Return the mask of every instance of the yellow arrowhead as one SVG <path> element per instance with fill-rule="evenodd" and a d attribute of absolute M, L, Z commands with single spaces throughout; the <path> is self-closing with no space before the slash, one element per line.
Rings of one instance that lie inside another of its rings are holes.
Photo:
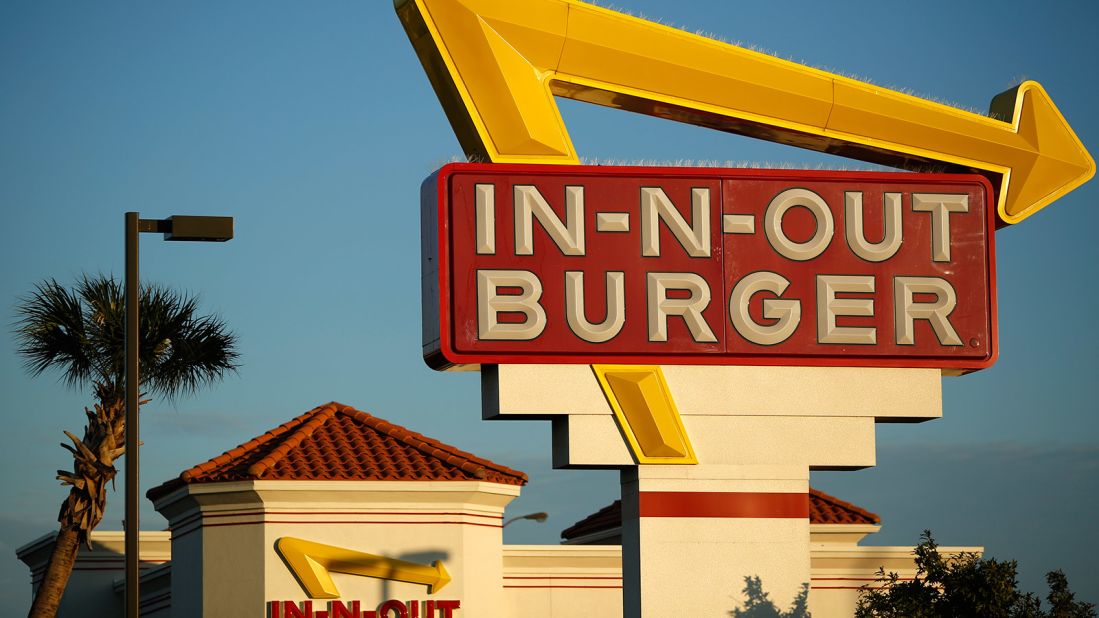
<path fill-rule="evenodd" d="M 282 537 L 276 541 L 276 549 L 308 595 L 312 598 L 325 599 L 338 598 L 340 594 L 329 573 L 334 572 L 426 585 L 430 594 L 434 594 L 452 580 L 441 561 L 435 561 L 430 566 L 309 541 L 292 537 Z"/>
<path fill-rule="evenodd" d="M 999 179 L 997 213 L 1005 223 L 1017 223 L 1093 177 L 1096 164 L 1039 84 L 1029 81 L 993 100 L 993 119 L 572 0 L 395 0 L 396 9 L 464 149 L 473 158 L 495 162 L 576 164 L 579 160 L 554 100 L 555 95 L 903 168 L 937 165 L 953 170 L 980 170 Z"/>
<path fill-rule="evenodd" d="M 697 464 L 698 462 L 669 389 L 659 366 L 631 365 L 591 365 L 638 464 Z"/>
<path fill-rule="evenodd" d="M 1035 81 L 1027 81 L 994 98 L 989 113 L 1010 122 L 1018 134 L 1039 154 L 1035 156 L 1025 151 L 1009 166 L 1013 181 L 1006 183 L 1006 203 L 1010 205 L 1030 205 L 1010 211 L 1005 221 L 1014 224 L 1066 194 L 1092 177 L 1095 172 L 1095 163 L 1042 86 Z"/>

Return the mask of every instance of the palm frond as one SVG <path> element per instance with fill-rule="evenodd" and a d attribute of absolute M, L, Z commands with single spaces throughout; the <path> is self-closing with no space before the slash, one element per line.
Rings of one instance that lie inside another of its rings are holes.
<path fill-rule="evenodd" d="M 63 381 L 72 387 L 94 382 L 98 392 L 121 394 L 125 369 L 125 302 L 123 286 L 109 275 L 85 276 L 70 291 L 52 279 L 39 284 L 33 293 L 19 302 L 15 332 L 29 372 L 36 375 L 50 368 L 61 369 Z M 188 394 L 214 382 L 237 367 L 236 339 L 223 320 L 215 316 L 199 316 L 198 297 L 156 285 L 143 285 L 140 293 L 139 352 L 140 380 L 143 388 L 169 399 Z"/>
<path fill-rule="evenodd" d="M 237 370 L 239 354 L 236 349 L 236 339 L 223 320 L 215 316 L 194 317 L 196 304 L 192 298 L 174 308 L 179 310 L 163 314 L 163 322 L 149 322 L 142 356 L 146 361 L 142 373 L 142 382 L 150 391 L 171 399 L 177 396 L 189 394 L 220 379 L 226 372 Z"/>
<path fill-rule="evenodd" d="M 52 278 L 36 285 L 35 290 L 29 296 L 18 299 L 17 318 L 14 329 L 17 341 L 17 351 L 24 357 L 27 370 L 33 375 L 38 375 L 51 368 L 59 368 L 62 373 L 62 381 L 71 386 L 82 386 L 95 376 L 94 351 L 89 349 L 86 331 L 84 308 L 79 297 L 65 288 Z"/>
<path fill-rule="evenodd" d="M 75 286 L 85 306 L 88 344 L 91 350 L 89 354 L 93 359 L 98 382 L 117 386 L 118 390 L 122 388 L 124 369 L 125 315 L 125 301 L 123 285 L 110 276 L 100 275 L 93 277 L 85 275 Z"/>

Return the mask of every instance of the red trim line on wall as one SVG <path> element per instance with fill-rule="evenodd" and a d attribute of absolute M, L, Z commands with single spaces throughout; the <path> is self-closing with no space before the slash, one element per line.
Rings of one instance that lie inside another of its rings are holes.
<path fill-rule="evenodd" d="M 809 493 L 726 492 L 639 492 L 639 512 L 642 517 L 746 518 L 809 518 Z"/>
<path fill-rule="evenodd" d="M 331 525 L 335 524 L 368 525 L 386 524 L 391 525 L 461 525 L 494 528 L 502 528 L 503 525 L 472 522 L 455 521 L 347 521 L 327 520 L 323 521 L 309 520 L 300 521 L 288 520 L 263 520 L 259 521 L 230 522 L 220 523 L 201 523 L 177 535 L 173 535 L 172 540 L 178 540 L 200 529 L 219 527 L 248 526 L 270 524 L 320 524 Z"/>
<path fill-rule="evenodd" d="M 622 586 L 587 586 L 549 585 L 538 586 L 536 585 L 508 585 L 504 584 L 502 588 L 509 589 L 622 589 Z"/>
<path fill-rule="evenodd" d="M 491 515 L 460 511 L 292 511 L 270 510 L 245 510 L 243 511 L 228 511 L 213 513 L 207 513 L 200 516 L 206 519 L 229 517 L 259 515 L 271 516 L 278 515 L 395 515 L 420 516 L 461 516 L 485 518 L 495 520 L 503 520 L 502 515 Z"/>
<path fill-rule="evenodd" d="M 566 575 L 503 575 L 504 580 L 615 580 L 622 581 L 622 575 L 576 575 L 572 576 Z"/>

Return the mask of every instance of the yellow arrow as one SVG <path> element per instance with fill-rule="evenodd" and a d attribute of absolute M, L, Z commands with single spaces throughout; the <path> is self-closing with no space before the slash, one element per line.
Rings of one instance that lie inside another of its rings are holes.
<path fill-rule="evenodd" d="M 902 168 L 917 169 L 930 165 L 955 170 L 981 170 L 999 181 L 997 212 L 1004 223 L 1017 223 L 1092 178 L 1096 168 L 1093 160 L 1039 83 L 1028 81 L 992 99 L 989 118 L 573 0 L 395 0 L 396 9 L 464 149 L 472 157 L 495 162 L 575 164 L 579 161 L 553 97 L 560 96 Z"/>
<path fill-rule="evenodd" d="M 434 594 L 452 580 L 441 561 L 435 561 L 430 566 L 371 554 L 291 537 L 282 537 L 276 541 L 276 548 L 291 571 L 311 598 L 328 599 L 340 597 L 339 593 L 329 573 L 336 572 L 428 586 L 428 594 Z"/>

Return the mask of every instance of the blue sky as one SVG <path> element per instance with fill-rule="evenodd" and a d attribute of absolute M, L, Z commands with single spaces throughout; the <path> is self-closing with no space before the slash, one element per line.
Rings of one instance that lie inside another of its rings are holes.
<path fill-rule="evenodd" d="M 143 487 L 155 485 L 322 402 L 338 400 L 528 472 L 533 479 L 512 512 L 550 511 L 550 521 L 509 526 L 508 542 L 556 542 L 558 531 L 617 496 L 616 473 L 550 471 L 548 424 L 481 422 L 476 375 L 432 373 L 420 360 L 418 191 L 420 180 L 461 151 L 387 0 L 355 2 L 0 3 L 0 316 L 10 325 L 17 299 L 45 277 L 71 281 L 81 272 L 122 273 L 122 213 L 136 209 L 149 218 L 181 214 L 234 215 L 238 237 L 225 245 L 175 244 L 144 236 L 141 265 L 145 278 L 201 294 L 204 308 L 223 316 L 239 334 L 243 368 L 214 388 L 174 404 L 154 401 L 143 414 Z M 1016 227 L 997 233 L 1001 356 L 994 368 L 944 382 L 944 418 L 919 425 L 879 425 L 879 466 L 859 472 L 813 474 L 814 485 L 883 515 L 885 527 L 870 543 L 911 545 L 929 527 L 944 544 L 986 546 L 988 556 L 1019 559 L 1024 588 L 1044 592 L 1043 572 L 1064 567 L 1080 597 L 1099 602 L 1099 533 L 1093 523 L 1099 500 L 1099 407 L 1095 400 L 1096 343 L 1099 188 L 1092 182 Z M 623 0 L 616 6 L 672 24 L 760 47 L 786 58 L 983 110 L 992 96 L 1029 77 L 1042 83 L 1087 147 L 1099 149 L 1094 67 L 1099 45 L 1089 27 L 1099 12 L 1090 2 L 1024 3 L 748 2 Z M 67 463 L 60 430 L 79 431 L 89 393 L 65 389 L 50 374 L 33 380 L 23 370 L 8 327 L 0 336 L 0 388 L 7 441 L 0 453 L 6 500 L 0 512 L 0 595 L 18 607 L 29 603 L 29 577 L 13 549 L 52 528 L 64 491 L 52 478 Z M 580 154 L 601 159 L 730 160 L 812 167 L 850 165 L 841 159 L 567 101 L 560 105 Z M 114 493 L 104 528 L 119 528 L 122 493 Z M 160 528 L 165 522 L 148 506 L 143 527 Z"/>

